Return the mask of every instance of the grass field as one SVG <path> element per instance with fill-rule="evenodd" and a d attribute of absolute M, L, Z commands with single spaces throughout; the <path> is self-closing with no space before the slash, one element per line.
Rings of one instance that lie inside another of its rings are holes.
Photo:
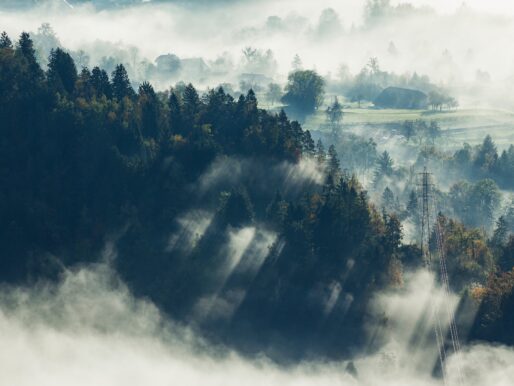
<path fill-rule="evenodd" d="M 352 107 L 344 110 L 343 129 L 364 135 L 367 130 L 373 138 L 378 131 L 383 131 L 399 125 L 406 120 L 414 120 L 419 119 L 438 122 L 449 147 L 459 146 L 466 141 L 472 145 L 480 142 L 489 133 L 500 147 L 504 147 L 514 143 L 514 112 L 502 110 L 478 108 L 474 109 L 462 109 L 438 112 L 422 110 L 375 109 L 368 106 L 362 108 Z M 323 131 L 326 123 L 324 109 L 309 117 L 303 125 L 305 129 Z"/>
<path fill-rule="evenodd" d="M 360 107 L 355 103 L 348 102 L 343 97 L 339 96 L 340 101 L 344 107 L 343 130 L 353 132 L 368 137 L 372 137 L 380 143 L 380 138 L 392 136 L 389 132 L 407 120 L 415 120 L 419 119 L 438 122 L 443 132 L 443 136 L 439 143 L 448 149 L 460 148 L 464 142 L 474 145 L 482 142 L 486 135 L 491 135 L 500 149 L 507 147 L 514 142 L 514 111 L 490 108 L 461 108 L 449 111 L 414 110 L 400 109 L 375 109 L 371 103 L 362 103 Z M 313 132 L 326 130 L 326 117 L 325 113 L 328 103 L 333 100 L 334 95 L 326 95 L 325 104 L 315 114 L 308 116 L 306 120 L 302 125 L 304 129 L 308 129 Z M 266 99 L 266 95 L 263 93 L 258 95 L 260 107 L 276 111 L 280 110 L 281 106 L 280 102 L 272 105 Z"/>

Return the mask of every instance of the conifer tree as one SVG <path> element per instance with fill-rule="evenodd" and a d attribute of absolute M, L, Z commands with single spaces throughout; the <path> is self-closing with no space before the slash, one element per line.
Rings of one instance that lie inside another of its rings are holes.
<path fill-rule="evenodd" d="M 4 30 L 0 36 L 0 49 L 7 49 L 5 48 L 12 49 L 13 47 L 12 42 L 6 32 Z"/>
<path fill-rule="evenodd" d="M 169 114 L 169 124 L 171 132 L 178 134 L 183 134 L 183 128 L 182 115 L 180 103 L 178 98 L 175 92 L 171 92 L 168 102 Z"/>
<path fill-rule="evenodd" d="M 132 98 L 136 95 L 131 85 L 129 77 L 127 72 L 123 64 L 116 65 L 116 67 L 112 75 L 112 84 L 113 96 L 119 101 L 123 100 L 126 97 Z"/>
<path fill-rule="evenodd" d="M 94 67 L 91 73 L 91 84 L 93 87 L 97 96 L 99 97 L 103 95 L 111 99 L 113 95 L 112 86 L 109 80 L 108 74 L 103 70 L 98 67 Z"/>
<path fill-rule="evenodd" d="M 22 32 L 19 39 L 15 52 L 27 64 L 30 76 L 30 82 L 34 83 L 42 81 L 44 78 L 44 73 L 37 61 L 36 57 L 36 53 L 34 48 L 34 44 L 28 33 Z M 34 88 L 35 84 L 32 85 Z"/>
<path fill-rule="evenodd" d="M 60 93 L 65 92 L 69 94 L 73 93 L 78 76 L 75 64 L 71 56 L 66 52 L 59 48 L 51 50 L 48 67 L 47 76 L 48 82 L 51 88 Z"/>

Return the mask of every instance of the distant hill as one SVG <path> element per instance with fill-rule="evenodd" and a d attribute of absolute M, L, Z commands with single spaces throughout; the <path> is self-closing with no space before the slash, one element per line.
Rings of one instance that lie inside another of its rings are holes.
<path fill-rule="evenodd" d="M 375 99 L 373 102 L 376 107 L 382 108 L 405 109 L 423 109 L 428 107 L 428 96 L 424 93 L 418 90 L 395 87 L 388 87 L 381 92 Z"/>

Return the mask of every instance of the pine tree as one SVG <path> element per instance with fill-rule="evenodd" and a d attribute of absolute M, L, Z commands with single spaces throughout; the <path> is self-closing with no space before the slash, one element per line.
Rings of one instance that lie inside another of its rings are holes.
<path fill-rule="evenodd" d="M 389 187 L 386 187 L 383 192 L 382 197 L 382 203 L 383 207 L 387 210 L 393 210 L 395 206 L 395 198 L 394 194 Z"/>
<path fill-rule="evenodd" d="M 200 99 L 198 93 L 194 87 L 190 82 L 185 88 L 183 94 L 182 100 L 183 104 L 183 110 L 185 117 L 188 121 L 194 122 L 197 113 L 200 105 Z"/>
<path fill-rule="evenodd" d="M 476 156 L 474 162 L 474 166 L 482 172 L 489 172 L 493 170 L 496 165 L 498 158 L 497 149 L 495 144 L 490 135 L 487 135 L 484 140 L 482 144 L 479 148 Z"/>
<path fill-rule="evenodd" d="M 514 236 L 510 236 L 506 245 L 502 248 L 502 252 L 498 260 L 498 266 L 502 272 L 507 272 L 511 271 L 514 267 Z"/>
<path fill-rule="evenodd" d="M 169 114 L 169 124 L 171 132 L 177 134 L 183 134 L 183 124 L 181 108 L 179 100 L 177 96 L 174 92 L 171 92 L 168 102 Z"/>
<path fill-rule="evenodd" d="M 94 96 L 95 92 L 91 84 L 91 73 L 87 67 L 84 67 L 78 77 L 76 85 L 76 94 L 81 97 L 85 98 L 89 100 Z"/>
<path fill-rule="evenodd" d="M 138 101 L 140 109 L 141 119 L 141 133 L 146 137 L 158 138 L 159 134 L 158 120 L 159 114 L 159 102 L 152 86 L 148 82 L 144 82 L 139 88 L 139 92 Z"/>
<path fill-rule="evenodd" d="M 328 161 L 329 173 L 333 175 L 334 179 L 337 180 L 341 174 L 339 158 L 336 150 L 333 144 L 329 147 L 328 154 Z"/>
<path fill-rule="evenodd" d="M 65 92 L 69 94 L 73 93 L 78 76 L 75 64 L 71 56 L 66 52 L 59 48 L 54 50 L 52 49 L 50 54 L 47 75 L 48 82 L 51 88 L 60 93 Z"/>
<path fill-rule="evenodd" d="M 123 100 L 126 97 L 132 98 L 136 95 L 131 85 L 129 77 L 127 72 L 123 64 L 116 65 L 116 67 L 112 75 L 112 84 L 113 96 L 119 101 Z"/>
<path fill-rule="evenodd" d="M 302 61 L 299 55 L 297 54 L 296 54 L 293 59 L 291 66 L 292 66 L 293 71 L 297 71 L 302 69 L 303 67 Z"/>
<path fill-rule="evenodd" d="M 4 30 L 0 36 L 0 49 L 12 49 L 13 47 L 12 42 L 6 32 Z"/>
<path fill-rule="evenodd" d="M 232 190 L 231 192 L 223 203 L 219 213 L 223 222 L 227 225 L 235 227 L 240 227 L 252 221 L 254 217 L 253 207 L 247 192 L 243 187 L 242 189 Z"/>
<path fill-rule="evenodd" d="M 505 243 L 507 239 L 508 235 L 508 229 L 507 222 L 504 216 L 500 216 L 496 223 L 496 227 L 493 233 L 491 240 L 492 245 L 496 247 L 502 247 Z"/>
<path fill-rule="evenodd" d="M 316 158 L 319 164 L 322 165 L 325 163 L 326 159 L 326 155 L 324 146 L 320 138 L 318 140 L 316 148 Z"/>
<path fill-rule="evenodd" d="M 309 130 L 304 131 L 303 140 L 303 150 L 306 155 L 311 156 L 311 157 L 315 155 L 316 149 L 315 145 Z"/>
<path fill-rule="evenodd" d="M 20 36 L 15 52 L 19 56 L 24 60 L 28 67 L 31 77 L 30 81 L 33 83 L 41 82 L 44 78 L 44 73 L 37 61 L 33 42 L 28 33 L 23 32 Z"/>
<path fill-rule="evenodd" d="M 388 152 L 385 151 L 378 157 L 374 175 L 374 183 L 375 185 L 379 183 L 383 177 L 391 177 L 394 171 L 393 166 L 393 161 Z"/>
<path fill-rule="evenodd" d="M 386 229 L 385 240 L 384 246 L 389 255 L 393 254 L 397 251 L 401 244 L 402 236 L 402 226 L 399 220 L 396 215 L 390 215 L 384 214 L 384 220 Z"/>
<path fill-rule="evenodd" d="M 90 82 L 95 91 L 97 98 L 103 95 L 108 98 L 112 98 L 113 94 L 112 87 L 107 73 L 103 70 L 98 67 L 94 67 L 91 73 L 91 77 Z"/>
<path fill-rule="evenodd" d="M 22 32 L 19 39 L 17 47 L 17 52 L 24 56 L 27 60 L 36 62 L 35 50 L 34 47 L 32 39 L 31 39 L 29 34 L 25 32 Z"/>

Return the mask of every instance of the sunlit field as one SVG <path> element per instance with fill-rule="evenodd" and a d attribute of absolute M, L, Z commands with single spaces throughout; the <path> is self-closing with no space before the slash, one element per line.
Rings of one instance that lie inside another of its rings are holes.
<path fill-rule="evenodd" d="M 479 108 L 469 108 L 438 111 L 426 110 L 376 109 L 369 103 L 363 103 L 360 108 L 353 103 L 345 104 L 342 127 L 344 131 L 357 132 L 363 135 L 374 135 L 377 131 L 384 132 L 391 131 L 395 133 L 399 133 L 399 126 L 408 120 L 415 120 L 436 121 L 442 128 L 444 140 L 441 140 L 441 145 L 450 149 L 461 145 L 465 142 L 474 145 L 481 143 L 486 135 L 491 135 L 500 148 L 506 147 L 514 142 L 514 111 Z M 322 131 L 327 130 L 326 105 L 313 114 L 304 122 L 303 127 L 313 131 Z"/>

